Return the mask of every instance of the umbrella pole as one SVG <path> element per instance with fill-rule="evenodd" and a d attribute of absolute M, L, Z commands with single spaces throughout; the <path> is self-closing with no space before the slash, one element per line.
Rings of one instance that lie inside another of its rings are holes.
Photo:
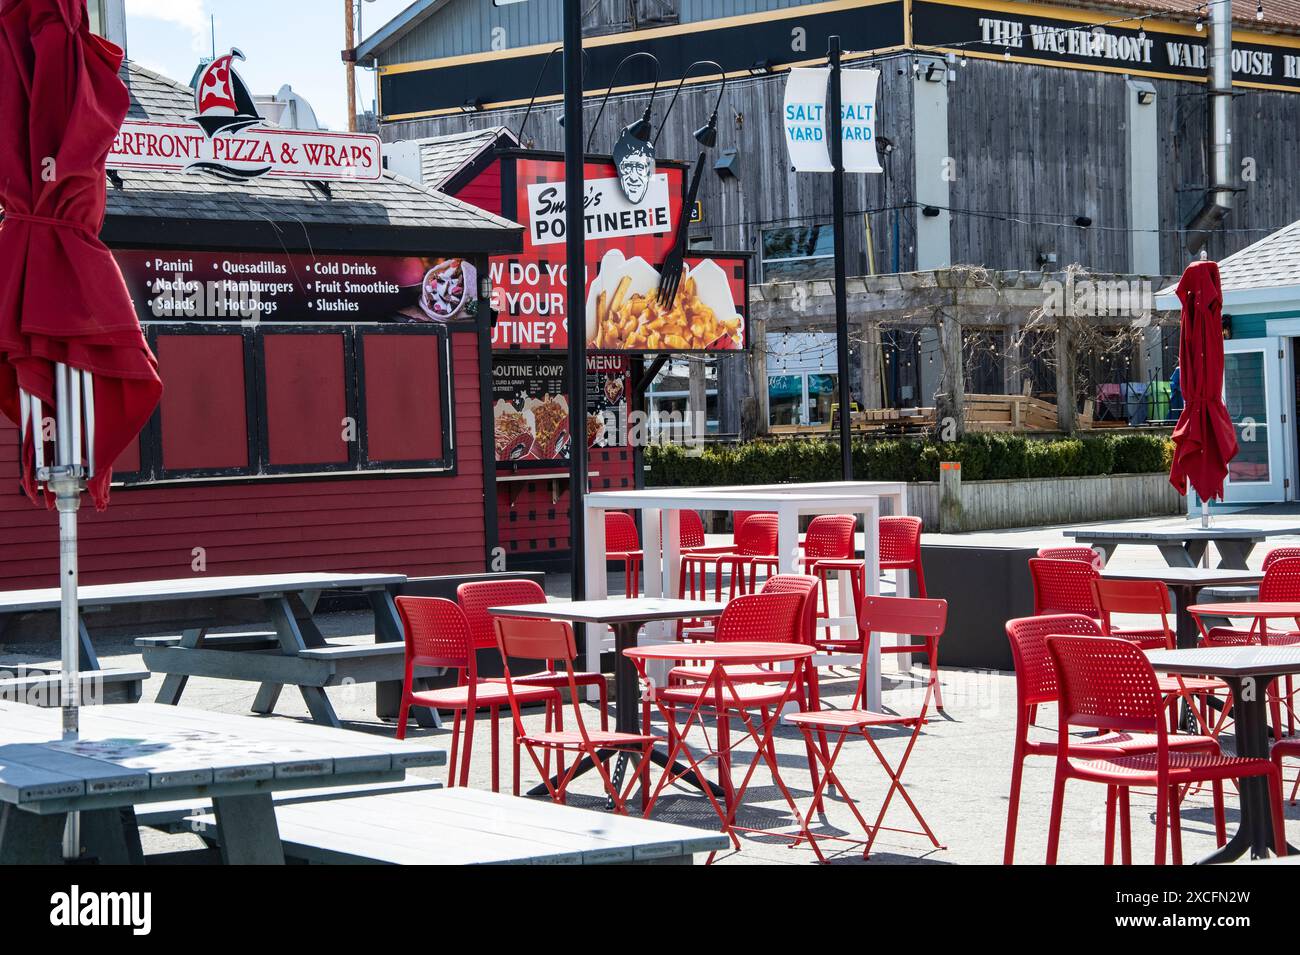
<path fill-rule="evenodd" d="M 57 362 L 54 367 L 56 408 L 55 465 L 38 475 L 54 495 L 59 521 L 61 612 L 61 664 L 60 697 L 63 740 L 79 739 L 80 676 L 79 667 L 78 541 L 77 515 L 86 472 L 82 464 L 83 392 L 94 394 L 90 376 Z M 63 849 L 65 859 L 75 859 L 81 856 L 79 813 L 68 813 Z M 38 429 L 35 434 L 38 443 L 43 437 Z"/>

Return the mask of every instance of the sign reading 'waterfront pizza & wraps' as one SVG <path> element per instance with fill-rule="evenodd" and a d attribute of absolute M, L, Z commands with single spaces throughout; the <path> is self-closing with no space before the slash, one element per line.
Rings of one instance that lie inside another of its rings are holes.
<path fill-rule="evenodd" d="M 263 177 L 314 180 L 378 180 L 382 174 L 381 145 L 378 136 L 313 130 L 282 129 L 266 123 L 232 63 L 244 55 L 236 49 L 208 63 L 200 72 L 195 91 L 195 115 L 172 121 L 124 121 L 110 150 L 106 164 L 109 169 L 190 172 L 206 172 L 231 181 L 251 180 Z"/>

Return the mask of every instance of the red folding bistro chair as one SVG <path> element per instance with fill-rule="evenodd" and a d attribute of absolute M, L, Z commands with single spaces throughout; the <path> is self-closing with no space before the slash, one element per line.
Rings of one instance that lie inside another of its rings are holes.
<path fill-rule="evenodd" d="M 542 587 L 534 581 L 526 579 L 469 582 L 460 584 L 457 589 L 457 600 L 470 625 L 475 647 L 479 649 L 496 648 L 497 644 L 493 615 L 488 610 L 493 607 L 546 603 L 547 597 Z M 585 671 L 561 672 L 556 668 L 554 660 L 545 660 L 543 669 L 537 672 L 517 674 L 515 678 L 519 684 L 560 689 L 566 686 L 570 678 L 579 686 L 596 688 L 598 692 L 601 729 L 608 729 L 608 692 L 607 681 L 602 673 Z"/>
<path fill-rule="evenodd" d="M 1155 865 L 1165 864 L 1167 842 L 1171 845 L 1173 864 L 1182 864 L 1179 810 L 1182 789 L 1192 783 L 1212 783 L 1217 819 L 1222 812 L 1222 780 L 1259 776 L 1268 776 L 1275 843 L 1280 855 L 1285 853 L 1281 791 L 1277 770 L 1270 760 L 1226 756 L 1216 753 L 1171 749 L 1164 717 L 1166 702 L 1152 667 L 1139 647 L 1128 641 L 1114 638 L 1052 635 L 1046 638 L 1060 687 L 1057 759 L 1046 862 L 1056 864 L 1066 782 L 1073 779 L 1107 785 L 1107 842 L 1109 851 L 1116 793 L 1126 794 L 1132 786 L 1156 789 Z M 1069 742 L 1071 727 L 1122 733 L 1156 734 L 1156 748 L 1142 753 L 1096 759 L 1081 759 Z M 1122 847 L 1127 858 L 1131 853 L 1131 846 Z"/>
<path fill-rule="evenodd" d="M 639 571 L 644 558 L 635 522 L 631 515 L 618 511 L 605 511 L 606 560 L 624 564 L 625 584 L 625 596 L 631 598 L 639 595 Z"/>
<path fill-rule="evenodd" d="M 1059 695 L 1057 676 L 1046 642 L 1048 636 L 1057 634 L 1096 637 L 1103 636 L 1097 621 L 1086 615 L 1061 614 L 1030 617 L 1008 620 L 1005 626 L 1011 650 L 1016 684 L 1016 733 L 1004 850 L 1004 865 L 1013 863 L 1024 761 L 1029 756 L 1056 756 L 1058 739 L 1030 739 L 1036 709 L 1039 705 L 1057 703 Z M 1115 732 L 1103 735 L 1069 740 L 1070 749 L 1084 759 L 1154 751 L 1158 745 L 1156 735 L 1127 732 Z M 1217 754 L 1220 746 L 1212 738 L 1203 736 L 1170 735 L 1167 744 L 1176 749 Z M 1126 791 L 1120 802 L 1120 822 L 1124 832 L 1123 845 L 1128 846 L 1129 815 Z M 1222 845 L 1224 820 L 1220 811 L 1216 816 L 1216 830 Z M 1108 840 L 1108 861 L 1114 844 Z"/>
<path fill-rule="evenodd" d="M 1028 562 L 1034 591 L 1034 614 L 1080 614 L 1096 619 L 1100 619 L 1100 611 L 1096 605 L 1091 582 L 1100 577 L 1100 572 L 1090 564 L 1077 560 L 1030 558 Z"/>
<path fill-rule="evenodd" d="M 478 681 L 476 666 L 476 655 L 470 625 L 457 603 L 440 598 L 404 596 L 395 599 L 405 635 L 405 670 L 397 730 L 397 739 L 405 739 L 409 710 L 413 705 L 453 711 L 455 715 L 447 786 L 468 786 L 476 710 L 490 708 L 491 724 L 492 789 L 499 792 L 499 771 L 498 748 L 500 707 L 513 703 L 504 684 Z M 447 668 L 458 671 L 458 684 L 453 687 L 416 691 L 412 688 L 415 667 Z M 539 686 L 522 688 L 517 701 L 522 704 L 542 702 L 547 704 L 549 721 L 551 713 L 560 719 L 559 696 L 554 689 Z M 519 736 L 517 731 L 513 738 L 514 794 L 519 794 Z M 461 731 L 462 713 L 465 718 L 464 744 L 461 752 Z"/>
<path fill-rule="evenodd" d="M 585 726 L 578 687 L 573 678 L 576 650 L 572 628 L 567 622 L 516 618 L 496 617 L 495 622 L 498 644 L 505 666 L 505 684 L 517 737 L 527 750 L 554 802 L 566 803 L 567 789 L 584 759 L 589 760 L 599 775 L 616 812 L 626 813 L 626 798 L 638 783 L 648 780 L 651 750 L 656 740 L 654 735 L 590 729 Z M 518 683 L 512 677 L 508 662 L 512 660 L 542 660 L 563 663 L 576 730 L 550 729 L 531 733 L 523 726 L 520 707 L 533 688 Z M 639 764 L 621 792 L 609 774 L 604 761 L 620 753 L 634 754 Z M 552 781 L 549 772 L 549 759 L 539 759 L 538 750 L 557 752 L 561 768 L 565 753 L 577 756 L 567 770 L 562 768 L 558 780 Z M 648 808 L 648 786 L 642 785 L 642 805 Z"/>
<path fill-rule="evenodd" d="M 863 666 L 850 709 L 806 711 L 786 717 L 788 722 L 797 726 L 804 735 L 808 750 L 821 765 L 821 779 L 813 772 L 814 788 L 808 810 L 802 815 L 800 833 L 795 846 L 807 838 L 819 861 L 827 861 L 817 841 L 831 839 L 864 845 L 863 858 L 867 858 L 877 835 L 882 830 L 927 836 L 936 849 L 942 847 L 902 783 L 902 776 L 923 726 L 934 690 L 933 682 L 927 685 L 920 710 L 914 715 L 899 715 L 863 709 L 867 672 Z M 865 599 L 859 615 L 863 632 L 888 632 L 916 634 L 937 642 L 946 626 L 947 602 L 939 599 L 886 597 L 872 596 Z M 863 737 L 890 779 L 890 785 L 873 825 L 868 823 L 833 768 L 846 741 L 854 734 Z M 834 785 L 866 835 L 865 840 L 813 834 L 810 822 L 828 785 Z M 909 728 L 912 733 L 896 767 L 892 767 L 870 733 L 881 727 Z M 904 800 L 922 830 L 901 830 L 882 825 L 895 792 Z M 837 738 L 829 754 L 814 746 L 812 736 L 813 732 L 835 734 Z"/>
<path fill-rule="evenodd" d="M 1104 566 L 1104 557 L 1100 552 L 1091 547 L 1083 545 L 1064 545 L 1052 547 L 1042 547 L 1036 552 L 1036 557 L 1046 559 L 1075 560 L 1091 564 L 1098 570 L 1102 570 Z"/>

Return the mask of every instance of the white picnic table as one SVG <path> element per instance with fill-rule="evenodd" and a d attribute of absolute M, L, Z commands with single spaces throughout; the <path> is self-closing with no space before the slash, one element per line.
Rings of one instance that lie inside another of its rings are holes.
<path fill-rule="evenodd" d="M 284 790 L 403 780 L 408 768 L 443 765 L 447 756 L 441 747 L 415 741 L 402 741 L 285 720 L 271 720 L 154 704 L 88 708 L 82 711 L 80 739 L 63 741 L 59 711 L 0 702 L 0 863 L 60 863 L 67 813 L 79 812 L 85 848 L 104 863 L 142 863 L 135 805 L 195 797 L 209 797 L 223 829 L 222 859 L 231 864 L 284 863 L 272 794 Z"/>
<path fill-rule="evenodd" d="M 860 518 L 863 532 L 866 590 L 869 595 L 879 593 L 879 541 L 876 532 L 882 499 L 891 502 L 893 515 L 906 515 L 906 482 L 853 481 L 795 484 L 600 491 L 585 496 L 585 596 L 589 601 L 607 598 L 605 512 L 611 510 L 637 510 L 642 514 L 642 549 L 645 555 L 644 595 L 648 597 L 677 597 L 680 580 L 679 513 L 684 510 L 747 511 L 775 511 L 778 524 L 778 566 L 780 573 L 799 573 L 799 519 L 806 514 L 854 514 Z M 867 682 L 867 707 L 876 709 L 880 704 L 880 654 L 878 642 L 873 639 L 865 664 L 875 676 Z M 586 668 L 599 670 L 599 656 L 604 639 L 603 632 L 592 626 L 587 633 Z M 668 642 L 673 639 L 669 624 L 647 624 L 645 643 Z M 856 620 L 836 617 L 830 622 L 856 634 Z M 840 578 L 840 607 L 847 606 L 849 587 L 846 579 Z M 898 573 L 898 595 L 910 593 L 905 573 Z"/>

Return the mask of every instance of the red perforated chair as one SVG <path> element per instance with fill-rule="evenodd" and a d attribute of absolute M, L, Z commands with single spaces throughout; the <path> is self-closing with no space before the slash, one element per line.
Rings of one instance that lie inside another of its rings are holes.
<path fill-rule="evenodd" d="M 624 564 L 625 584 L 625 594 L 628 598 L 639 596 L 639 574 L 644 558 L 635 522 L 631 515 L 617 511 L 605 511 L 606 560 Z"/>
<path fill-rule="evenodd" d="M 475 647 L 479 649 L 496 648 L 497 644 L 494 622 L 495 618 L 488 608 L 529 604 L 546 603 L 547 597 L 541 586 L 531 579 L 466 582 L 457 587 L 457 600 L 470 625 Z M 599 709 L 602 729 L 608 729 L 607 694 L 607 681 L 602 673 L 582 671 L 569 673 L 558 671 L 553 660 L 546 660 L 541 671 L 516 675 L 519 684 L 557 688 L 564 688 L 571 677 L 578 686 L 596 687 L 599 695 Z"/>
<path fill-rule="evenodd" d="M 828 578 L 831 573 L 843 571 L 849 573 L 855 608 L 860 606 L 864 589 L 864 563 L 855 559 L 855 532 L 858 519 L 853 515 L 817 515 L 810 523 L 804 538 L 803 559 L 807 572 L 819 578 L 822 600 L 817 612 L 818 618 L 828 616 L 830 608 Z"/>
<path fill-rule="evenodd" d="M 817 578 L 808 575 L 786 574 L 776 574 L 766 579 L 760 594 L 786 593 L 799 595 L 802 599 L 800 610 L 802 621 L 796 633 L 791 636 L 792 640 L 811 644 L 815 625 Z M 728 677 L 737 682 L 763 682 L 772 680 L 772 669 L 755 665 L 735 665 L 724 667 Z M 671 680 L 702 681 L 709 679 L 712 667 L 689 664 L 671 668 L 669 675 Z M 720 639 L 715 635 L 711 635 L 709 639 Z"/>
<path fill-rule="evenodd" d="M 1028 562 L 1034 591 L 1034 615 L 1053 614 L 1081 614 L 1099 620 L 1100 612 L 1096 605 L 1091 582 L 1100 577 L 1099 571 L 1084 561 L 1040 558 L 1030 558 Z"/>
<path fill-rule="evenodd" d="M 1103 635 L 1128 640 L 1144 650 L 1175 649 L 1175 635 L 1170 623 L 1172 609 L 1167 586 L 1159 581 L 1125 580 L 1099 578 L 1092 581 L 1095 602 L 1100 611 Z M 1207 699 L 1210 694 L 1227 694 L 1230 688 L 1220 680 L 1177 676 L 1158 676 L 1158 681 L 1168 700 L 1170 731 L 1177 731 L 1178 700 L 1185 701 L 1194 713 L 1198 713 L 1202 728 L 1212 726 Z M 1112 623 L 1114 614 L 1157 616 L 1161 626 L 1153 629 L 1115 628 Z"/>
<path fill-rule="evenodd" d="M 881 571 L 896 570 L 909 570 L 914 574 L 916 595 L 923 598 L 927 595 L 922 562 L 921 541 L 923 526 L 921 518 L 908 516 L 896 516 L 879 518 L 880 565 Z"/>
<path fill-rule="evenodd" d="M 573 632 L 568 622 L 499 617 L 494 621 L 499 647 L 505 666 L 505 683 L 517 737 L 526 749 L 553 800 L 559 803 L 566 802 L 568 788 L 583 756 L 591 760 L 617 813 L 626 813 L 626 800 L 637 784 L 648 779 L 651 749 L 657 739 L 653 735 L 589 729 L 585 726 L 577 682 L 572 677 L 576 652 Z M 522 722 L 520 706 L 533 689 L 513 679 L 509 665 L 510 659 L 547 661 L 562 664 L 564 673 L 570 677 L 567 683 L 575 730 L 547 729 L 540 732 L 528 732 Z M 619 752 L 637 756 L 638 766 L 621 792 L 614 783 L 604 762 Z M 549 759 L 539 759 L 538 750 L 557 753 L 562 764 L 565 753 L 577 756 L 567 770 L 562 770 L 558 780 L 552 781 L 549 774 Z M 646 804 L 649 787 L 642 785 L 642 802 Z"/>
<path fill-rule="evenodd" d="M 708 573 L 711 568 L 717 573 L 719 558 L 735 553 L 734 544 L 707 546 L 703 522 L 698 512 L 691 510 L 679 511 L 679 543 L 680 553 L 678 598 L 705 600 L 708 596 Z M 691 629 L 697 638 L 712 631 L 712 620 L 683 619 L 676 622 L 676 635 L 680 640 L 685 629 Z M 720 593 L 720 581 L 717 585 Z"/>
<path fill-rule="evenodd" d="M 1081 545 L 1062 545 L 1064 546 L 1046 547 L 1040 548 L 1035 555 L 1039 558 L 1067 560 L 1076 560 L 1088 563 L 1101 571 L 1104 567 L 1104 558 L 1102 553 L 1090 547 Z"/>
<path fill-rule="evenodd" d="M 1300 602 L 1300 557 L 1292 553 L 1300 553 L 1300 548 L 1281 547 L 1273 549 L 1266 557 L 1263 566 L 1264 576 L 1259 585 L 1258 600 L 1262 602 Z M 1213 645 L 1239 645 L 1245 643 L 1257 643 L 1269 645 L 1294 645 L 1300 642 L 1300 630 L 1281 630 L 1220 626 L 1209 629 L 1204 642 Z M 1274 697 L 1273 707 L 1274 711 L 1273 727 L 1275 738 L 1280 739 L 1281 729 L 1280 711 L 1284 704 L 1286 711 L 1288 735 L 1295 736 L 1295 695 L 1294 678 L 1288 674 L 1285 678 L 1285 692 L 1278 691 L 1276 682 L 1269 691 Z"/>
<path fill-rule="evenodd" d="M 733 679 L 732 672 L 743 672 L 740 667 L 725 667 L 721 698 L 707 683 L 683 682 L 658 689 L 656 696 L 667 716 L 670 749 L 676 747 L 680 729 L 677 723 L 678 707 L 688 707 L 688 723 L 692 715 L 702 711 L 712 713 L 717 720 L 715 754 L 729 754 L 732 748 L 730 741 L 730 722 L 738 718 L 755 744 L 762 745 L 762 738 L 750 715 L 752 710 L 761 714 L 761 727 L 769 726 L 773 707 L 778 713 L 783 705 L 793 701 L 808 709 L 808 683 L 789 687 L 789 674 L 744 667 L 745 677 Z M 806 607 L 816 585 L 815 579 L 809 578 L 810 583 L 803 585 L 805 592 L 778 592 L 741 595 L 730 601 L 717 623 L 712 639 L 718 642 L 802 642 L 807 624 Z M 775 747 L 769 744 L 762 755 L 773 772 L 773 779 L 793 811 L 798 811 L 776 768 Z M 743 796 L 744 785 L 738 794 L 728 773 L 724 772 L 721 783 L 729 816 Z M 729 757 L 719 762 L 722 768 L 729 768 Z"/>
<path fill-rule="evenodd" d="M 499 792 L 498 738 L 499 734 L 499 708 L 512 702 L 503 683 L 479 682 L 476 669 L 476 657 L 470 625 L 457 603 L 440 598 L 403 596 L 395 600 L 403 626 L 405 643 L 405 670 L 397 730 L 397 739 L 405 739 L 409 710 L 414 705 L 455 712 L 447 786 L 468 785 L 476 711 L 481 708 L 491 709 L 492 788 Z M 416 667 L 440 667 L 458 671 L 458 684 L 454 687 L 416 691 L 412 687 Z M 555 690 L 542 687 L 523 688 L 517 700 L 522 704 L 544 702 L 558 719 L 559 697 Z M 515 777 L 514 793 L 518 794 L 519 739 L 516 733 L 513 746 Z M 462 713 L 465 717 L 463 755 L 460 750 Z"/>
<path fill-rule="evenodd" d="M 1104 784 L 1108 789 L 1107 830 L 1112 828 L 1114 807 L 1113 790 L 1123 793 L 1134 787 L 1156 789 L 1155 865 L 1165 864 L 1167 832 L 1174 864 L 1182 863 L 1179 809 L 1182 787 L 1207 782 L 1213 787 L 1217 817 L 1221 810 L 1223 780 L 1260 776 L 1268 777 L 1275 841 L 1280 855 L 1286 852 L 1278 771 L 1270 760 L 1224 756 L 1220 754 L 1171 749 L 1164 719 L 1165 699 L 1152 668 L 1140 648 L 1123 639 L 1053 635 L 1046 638 L 1060 687 L 1057 758 L 1046 863 L 1056 863 L 1066 783 L 1071 779 Z M 1095 759 L 1080 759 L 1070 742 L 1071 727 L 1125 733 L 1155 733 L 1157 748 L 1143 753 Z"/>
<path fill-rule="evenodd" d="M 744 594 L 751 594 L 756 592 L 758 567 L 764 567 L 769 574 L 775 574 L 779 568 L 778 545 L 778 526 L 776 514 L 754 513 L 749 516 L 737 532 L 734 552 L 719 556 L 717 564 L 720 572 L 723 567 L 730 568 L 729 599 Z M 716 577 L 715 599 L 721 599 L 721 572 Z"/>
<path fill-rule="evenodd" d="M 799 841 L 808 840 L 819 860 L 827 861 L 817 841 L 840 837 L 813 834 L 810 821 L 828 785 L 835 785 L 866 835 L 866 840 L 842 840 L 864 845 L 863 858 L 868 857 L 874 840 L 881 830 L 925 835 L 937 849 L 942 847 L 902 783 L 902 776 L 926 718 L 934 686 L 928 684 L 919 712 L 914 715 L 900 715 L 861 709 L 865 696 L 867 668 L 863 666 L 852 703 L 848 709 L 807 711 L 788 716 L 787 721 L 802 731 L 809 752 L 821 767 L 820 780 L 815 768 L 810 766 L 814 787 L 808 810 L 802 815 Z M 864 631 L 911 633 L 937 643 L 946 626 L 947 603 L 943 600 L 870 596 L 864 599 L 859 616 Z M 854 734 L 864 738 L 890 779 L 890 785 L 873 825 L 868 823 L 833 768 L 847 739 Z M 912 733 L 896 767 L 891 765 L 872 737 L 871 731 L 883 727 L 911 729 Z M 921 827 L 921 831 L 893 829 L 882 824 L 895 792 L 902 798 Z M 813 732 L 836 735 L 835 744 L 828 754 L 813 743 Z"/>
<path fill-rule="evenodd" d="M 1101 627 L 1092 617 L 1076 614 L 1058 614 L 1008 620 L 1005 627 L 1010 646 L 1016 681 L 1016 732 L 1004 852 L 1004 865 L 1013 863 L 1024 761 L 1028 756 L 1055 756 L 1058 748 L 1058 739 L 1034 740 L 1029 736 L 1038 705 L 1057 703 L 1059 692 L 1055 668 L 1045 642 L 1049 635 L 1061 634 L 1088 637 L 1102 637 Z M 1085 758 L 1120 755 L 1155 750 L 1157 743 L 1156 735 L 1127 732 L 1117 732 L 1083 739 L 1071 739 L 1069 745 Z M 1208 736 L 1168 736 L 1169 747 L 1197 752 L 1219 753 L 1218 744 Z M 1122 828 L 1127 833 L 1129 820 L 1126 792 L 1120 805 Z M 1216 816 L 1216 826 L 1222 845 L 1223 819 L 1221 813 Z M 1113 849 L 1112 833 L 1108 831 L 1108 860 Z M 1123 844 L 1129 844 L 1127 834 Z"/>

